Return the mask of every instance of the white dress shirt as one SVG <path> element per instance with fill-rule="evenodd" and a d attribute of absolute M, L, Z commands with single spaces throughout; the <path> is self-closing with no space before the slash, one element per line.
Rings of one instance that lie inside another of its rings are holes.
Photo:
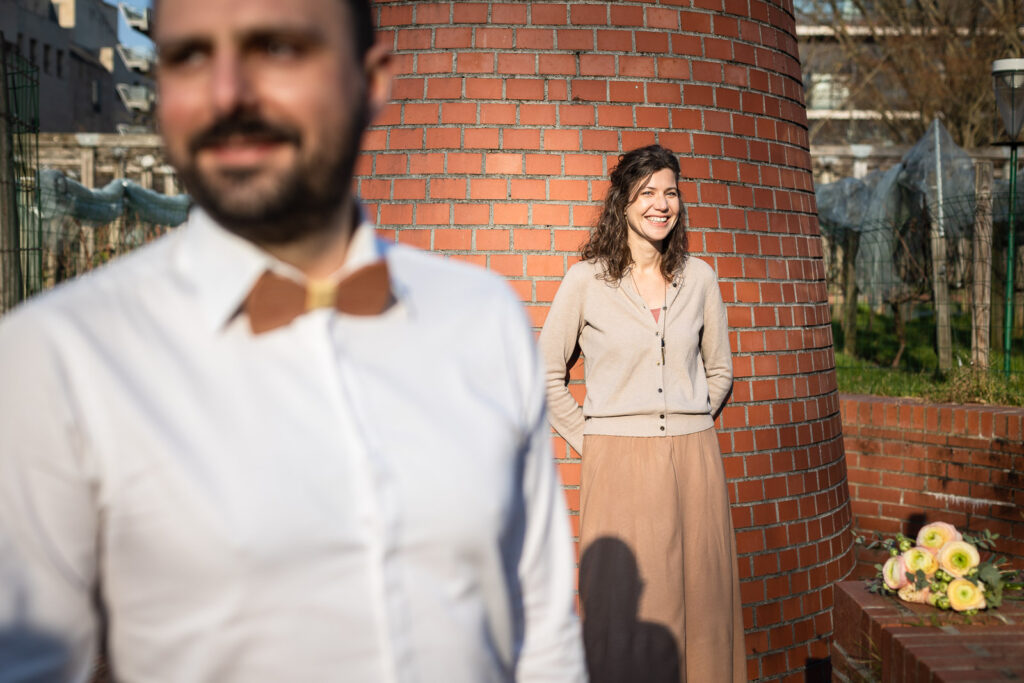
<path fill-rule="evenodd" d="M 345 268 L 385 257 L 398 303 L 381 316 L 360 318 L 321 308 L 263 335 L 253 336 L 239 305 L 264 268 L 288 269 L 195 209 L 188 223 L 155 243 L 28 303 L 0 320 L 0 680 L 87 680 L 103 632 L 116 679 L 129 682 L 382 681 L 435 683 L 582 680 L 585 675 L 574 602 L 573 555 L 564 501 L 551 456 L 542 378 L 526 316 L 509 288 L 485 271 L 375 240 L 370 224 L 359 226 Z"/>

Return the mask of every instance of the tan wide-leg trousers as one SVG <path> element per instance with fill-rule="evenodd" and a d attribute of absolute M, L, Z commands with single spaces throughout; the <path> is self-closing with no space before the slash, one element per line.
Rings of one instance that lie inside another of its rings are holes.
<path fill-rule="evenodd" d="M 624 437 L 593 435 L 585 436 L 582 467 L 580 594 L 588 666 L 593 683 L 652 682 L 733 683 L 747 680 L 735 541 L 722 462 L 715 432 L 711 429 L 678 437 Z"/>

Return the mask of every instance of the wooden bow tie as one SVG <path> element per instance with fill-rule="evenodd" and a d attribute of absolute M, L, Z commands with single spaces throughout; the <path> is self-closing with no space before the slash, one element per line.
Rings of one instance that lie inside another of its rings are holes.
<path fill-rule="evenodd" d="M 268 270 L 261 275 L 244 301 L 243 309 L 248 315 L 253 334 L 260 334 L 288 324 L 303 313 L 319 308 L 333 308 L 348 315 L 364 316 L 377 315 L 384 312 L 393 302 L 387 265 L 383 259 L 354 271 L 335 285 L 325 286 L 306 286 Z"/>

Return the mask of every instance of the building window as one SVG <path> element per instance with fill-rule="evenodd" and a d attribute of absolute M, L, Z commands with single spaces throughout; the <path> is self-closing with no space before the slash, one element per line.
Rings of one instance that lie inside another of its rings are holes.
<path fill-rule="evenodd" d="M 57 50 L 56 55 L 56 74 L 58 78 L 63 78 L 63 70 L 64 50 Z"/>
<path fill-rule="evenodd" d="M 43 50 L 43 72 L 48 74 L 50 71 L 51 49 L 50 45 L 44 43 Z"/>
<path fill-rule="evenodd" d="M 36 65 L 36 53 L 37 39 L 31 38 L 29 42 L 29 60 L 32 65 Z"/>
<path fill-rule="evenodd" d="M 91 83 L 91 101 L 94 112 L 101 112 L 100 82 L 94 78 Z"/>
<path fill-rule="evenodd" d="M 18 56 L 23 56 L 23 34 L 19 32 L 17 35 L 16 48 Z"/>
<path fill-rule="evenodd" d="M 814 110 L 834 110 L 844 108 L 849 96 L 849 88 L 844 78 L 830 74 L 812 74 L 810 80 L 810 88 L 807 94 L 807 108 Z"/>

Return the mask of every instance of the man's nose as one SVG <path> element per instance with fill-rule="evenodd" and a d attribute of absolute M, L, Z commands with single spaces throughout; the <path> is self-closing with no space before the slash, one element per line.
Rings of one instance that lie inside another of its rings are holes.
<path fill-rule="evenodd" d="M 255 94 L 251 77 L 241 55 L 235 52 L 224 51 L 215 57 L 211 85 L 211 93 L 213 104 L 219 114 L 226 114 L 252 104 Z"/>

